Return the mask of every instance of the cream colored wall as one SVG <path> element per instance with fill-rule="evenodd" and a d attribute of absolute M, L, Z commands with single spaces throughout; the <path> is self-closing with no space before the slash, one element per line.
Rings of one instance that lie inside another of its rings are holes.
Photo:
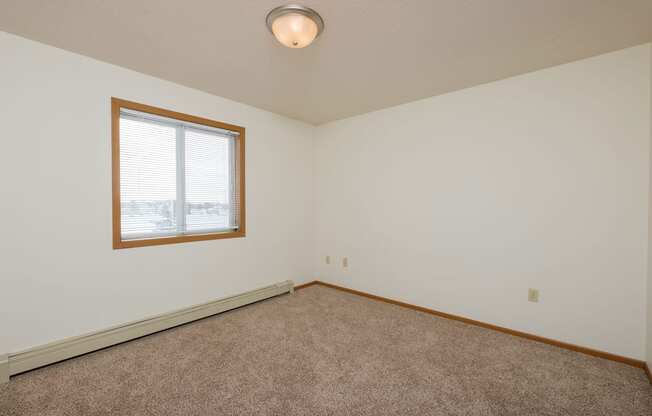
<path fill-rule="evenodd" d="M 0 353 L 11 352 L 257 288 L 288 279 L 300 282 L 312 277 L 312 126 L 178 85 L 0 32 L 0 124 L 2 131 L 0 175 L 2 234 L 0 241 Z M 247 128 L 247 238 L 118 250 L 112 250 L 111 231 L 110 100 L 113 96 L 240 125 Z"/>
<path fill-rule="evenodd" d="M 334 283 L 434 309 L 559 340 L 639 359 L 645 358 L 646 273 L 650 135 L 649 122 L 650 45 L 644 45 L 324 125 L 317 129 L 315 199 L 317 277 Z M 540 289 L 540 303 L 527 302 L 528 287 Z M 348 271 L 339 266 L 343 256 L 350 258 Z M 330 266 L 323 262 L 326 254 L 335 259 Z"/>

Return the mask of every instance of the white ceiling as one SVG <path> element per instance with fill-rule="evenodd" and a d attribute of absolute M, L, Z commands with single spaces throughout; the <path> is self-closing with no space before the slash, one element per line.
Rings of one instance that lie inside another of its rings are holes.
<path fill-rule="evenodd" d="M 305 0 L 300 2 L 317 10 L 325 20 L 325 33 L 306 49 L 294 50 L 283 47 L 269 34 L 265 25 L 266 12 L 284 2 L 280 0 L 0 0 L 0 30 L 13 33 L 311 123 L 318 124 L 399 104 L 647 42 L 652 41 L 652 0 Z"/>

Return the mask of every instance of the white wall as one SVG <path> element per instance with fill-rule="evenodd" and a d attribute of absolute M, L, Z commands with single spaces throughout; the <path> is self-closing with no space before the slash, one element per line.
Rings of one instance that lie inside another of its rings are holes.
<path fill-rule="evenodd" d="M 315 162 L 316 252 L 317 278 L 434 309 L 639 359 L 645 358 L 646 272 L 649 162 L 650 45 L 645 45 L 324 125 L 317 130 Z M 527 288 L 539 288 L 541 296 L 539 304 L 527 302 Z M 339 266 L 342 255 L 350 257 L 349 271 L 343 271 Z M 322 261 L 325 254 L 336 258 L 329 267 Z"/>
<path fill-rule="evenodd" d="M 241 104 L 4 33 L 0 32 L 0 124 L 2 131 L 0 177 L 2 236 L 0 242 L 0 353 L 11 352 L 202 302 L 238 293 L 288 279 L 299 282 L 312 279 L 312 143 L 313 127 Z M 222 240 L 113 251 L 111 238 L 110 97 L 114 96 L 247 127 L 247 238 Z"/>

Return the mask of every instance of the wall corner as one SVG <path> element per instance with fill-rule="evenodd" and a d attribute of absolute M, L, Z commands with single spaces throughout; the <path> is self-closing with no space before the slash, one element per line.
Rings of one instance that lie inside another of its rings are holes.
<path fill-rule="evenodd" d="M 646 355 L 645 359 L 647 364 L 646 370 L 652 384 L 652 373 L 649 372 L 652 367 L 652 42 L 649 45 L 649 63 L 648 67 L 649 79 L 648 87 L 649 101 L 648 107 L 649 115 L 648 119 L 649 141 L 648 143 L 649 149 L 648 167 L 649 171 L 648 186 L 649 184 L 648 201 L 648 244 L 647 275 L 647 291 L 646 298 L 647 308 L 645 320 L 646 324 Z"/>

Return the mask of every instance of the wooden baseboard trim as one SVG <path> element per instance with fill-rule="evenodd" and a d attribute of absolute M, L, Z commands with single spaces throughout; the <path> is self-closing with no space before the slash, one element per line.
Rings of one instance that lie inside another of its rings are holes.
<path fill-rule="evenodd" d="M 411 309 L 436 316 L 458 321 L 488 329 L 531 340 L 551 345 L 573 351 L 605 359 L 622 363 L 642 369 L 647 369 L 646 363 L 643 361 L 610 353 L 576 345 L 527 333 L 483 322 L 411 304 L 391 299 L 344 287 L 316 280 L 312 282 L 302 285 L 302 287 L 308 287 L 314 285 L 320 285 L 371 299 Z M 648 370 L 648 376 L 650 376 L 649 369 Z"/>
<path fill-rule="evenodd" d="M 294 288 L 295 292 L 296 290 L 300 290 L 320 283 L 317 281 L 312 281 L 307 283 L 295 286 Z"/>
<path fill-rule="evenodd" d="M 644 369 L 650 382 L 651 385 L 652 383 L 652 372 L 650 369 L 649 365 L 646 362 L 644 365 Z"/>
<path fill-rule="evenodd" d="M 187 323 L 286 293 L 292 293 L 295 284 L 291 281 L 285 281 L 279 283 L 233 296 L 216 300 L 125 324 L 43 345 L 23 351 L 6 355 L 0 355 L 0 382 L 9 380 L 9 375 L 13 375 L 104 348 Z"/>

